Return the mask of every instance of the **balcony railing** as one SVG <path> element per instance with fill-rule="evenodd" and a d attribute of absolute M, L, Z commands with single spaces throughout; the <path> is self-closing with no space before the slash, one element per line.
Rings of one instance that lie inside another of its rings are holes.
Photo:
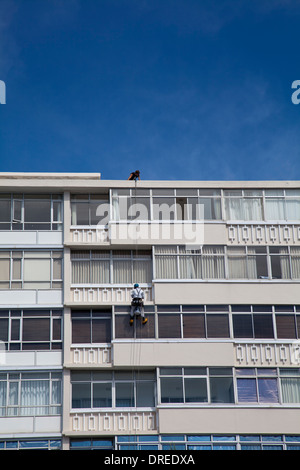
<path fill-rule="evenodd" d="M 76 303 L 85 303 L 116 304 L 131 303 L 131 295 L 132 287 L 106 286 L 100 286 L 94 287 L 88 286 L 84 287 L 78 286 L 71 286 L 71 302 Z M 145 296 L 145 302 L 150 302 L 153 300 L 153 296 L 152 287 L 145 287 L 141 286 L 144 292 Z"/>
<path fill-rule="evenodd" d="M 255 223 L 244 223 L 246 224 L 233 223 L 227 225 L 228 239 L 231 244 L 256 244 L 254 245 L 261 244 L 300 244 L 300 224 L 269 224 L 262 222 L 261 224 Z"/>
<path fill-rule="evenodd" d="M 296 342 L 280 342 L 276 343 L 268 342 L 260 342 L 256 343 L 252 342 L 243 342 L 235 343 L 235 359 L 236 365 L 243 366 L 255 366 L 260 367 L 271 366 L 275 367 L 286 366 L 300 366 L 300 341 Z"/>
<path fill-rule="evenodd" d="M 71 345 L 71 365 L 74 366 L 109 366 L 112 364 L 111 357 L 111 346 L 109 345 L 94 346 L 90 345 Z"/>
<path fill-rule="evenodd" d="M 88 433 L 103 434 L 127 434 L 131 432 L 150 433 L 157 431 L 157 426 L 156 411 L 109 411 L 105 412 L 70 412 L 71 422 L 71 431 L 80 433 L 84 432 Z"/>
<path fill-rule="evenodd" d="M 70 239 L 71 243 L 88 244 L 110 244 L 109 238 L 109 234 L 107 226 L 95 226 L 97 227 L 89 226 L 83 226 L 77 227 L 71 226 L 70 231 L 71 235 Z"/>

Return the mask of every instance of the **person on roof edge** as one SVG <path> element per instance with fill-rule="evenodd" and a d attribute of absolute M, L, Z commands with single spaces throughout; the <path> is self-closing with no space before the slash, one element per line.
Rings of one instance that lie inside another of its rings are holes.
<path fill-rule="evenodd" d="M 133 321 L 136 310 L 137 309 L 139 309 L 142 320 L 142 324 L 146 324 L 148 320 L 149 319 L 145 318 L 143 300 L 144 302 L 144 294 L 143 290 L 138 286 L 140 285 L 136 283 L 135 285 L 134 283 L 134 288 L 131 292 L 132 301 L 131 304 L 130 321 L 130 325 L 133 325 Z"/>
<path fill-rule="evenodd" d="M 133 180 L 138 181 L 136 180 L 141 180 L 140 176 L 140 172 L 141 171 L 137 170 L 136 171 L 131 173 L 128 179 L 129 180 Z"/>

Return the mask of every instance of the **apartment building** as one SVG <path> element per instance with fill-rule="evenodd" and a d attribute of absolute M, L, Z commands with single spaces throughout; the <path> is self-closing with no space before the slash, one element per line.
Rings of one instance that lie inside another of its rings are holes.
<path fill-rule="evenodd" d="M 279 450 L 300 449 L 300 184 L 296 181 L 219 182 L 215 181 L 135 181 L 102 180 L 99 174 L 0 173 L 0 449 L 94 449 L 139 450 L 266 449 Z M 148 321 L 144 326 L 137 316 L 132 327 L 129 323 L 132 286 L 137 281 L 145 292 L 144 308 Z"/>

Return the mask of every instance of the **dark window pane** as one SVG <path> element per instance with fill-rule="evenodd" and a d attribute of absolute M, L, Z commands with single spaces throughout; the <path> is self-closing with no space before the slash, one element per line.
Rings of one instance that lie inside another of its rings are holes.
<path fill-rule="evenodd" d="M 37 318 L 32 319 L 30 318 L 23 318 L 23 341 L 50 341 L 50 319 L 42 318 L 43 319 Z"/>
<path fill-rule="evenodd" d="M 72 385 L 72 407 L 75 408 L 91 408 L 91 385 L 88 383 L 76 383 Z"/>
<path fill-rule="evenodd" d="M 17 341 L 20 340 L 20 320 L 18 319 L 13 319 L 11 322 L 11 338 L 12 342 L 13 340 Z"/>
<path fill-rule="evenodd" d="M 205 318 L 204 314 L 197 314 L 199 315 L 193 314 L 184 314 L 183 317 L 183 334 L 184 338 L 205 338 Z"/>
<path fill-rule="evenodd" d="M 131 407 L 135 406 L 134 399 L 134 386 L 132 382 L 128 382 L 128 383 L 124 382 L 116 383 L 115 390 L 116 388 L 116 406 L 119 407 Z"/>
<path fill-rule="evenodd" d="M 145 381 L 146 382 L 138 381 L 136 385 L 137 402 L 136 406 L 141 407 L 154 407 L 155 405 L 155 400 L 154 383 Z"/>
<path fill-rule="evenodd" d="M 93 407 L 111 407 L 112 405 L 112 387 L 111 383 L 94 383 L 93 386 Z"/>
<path fill-rule="evenodd" d="M 79 320 L 75 319 L 77 320 L 72 320 L 72 343 L 91 343 L 90 319 L 85 319 Z"/>
<path fill-rule="evenodd" d="M 133 338 L 134 336 L 134 327 L 133 327 L 129 325 L 130 315 L 128 314 L 124 315 L 120 314 L 115 316 L 115 337 L 118 338 Z"/>
<path fill-rule="evenodd" d="M 265 403 L 278 403 L 279 400 L 278 395 L 277 379 L 263 378 L 265 379 L 259 379 L 258 382 L 259 398 L 260 402 Z"/>
<path fill-rule="evenodd" d="M 207 383 L 205 378 L 185 378 L 184 382 L 185 388 L 185 403 L 202 402 L 207 402 L 208 400 L 207 389 Z"/>
<path fill-rule="evenodd" d="M 61 338 L 61 319 L 53 319 L 53 340 L 60 340 Z"/>
<path fill-rule="evenodd" d="M 0 222 L 10 222 L 11 218 L 11 201 L 9 200 L 0 200 Z M 3 230 L 2 224 L 1 227 Z M 9 225 L 8 226 L 9 228 Z"/>
<path fill-rule="evenodd" d="M 211 402 L 214 403 L 234 403 L 233 384 L 233 378 L 221 378 L 211 377 L 210 380 Z"/>
<path fill-rule="evenodd" d="M 181 338 L 181 334 L 180 315 L 172 315 L 174 314 L 167 315 L 161 314 L 158 317 L 159 338 Z"/>
<path fill-rule="evenodd" d="M 176 377 L 172 378 L 161 378 L 161 402 L 164 403 L 183 403 L 183 386 L 182 379 L 181 377 L 175 378 Z"/>
<path fill-rule="evenodd" d="M 233 325 L 234 337 L 237 338 L 253 338 L 252 316 L 247 314 L 234 314 L 233 317 Z"/>
<path fill-rule="evenodd" d="M 28 200 L 24 199 L 24 218 L 25 222 L 51 222 L 51 203 L 49 199 L 49 201 L 43 200 Z"/>
<path fill-rule="evenodd" d="M 145 317 L 149 318 L 148 319 L 148 321 L 144 326 L 142 323 L 141 319 L 137 317 L 135 324 L 135 334 L 136 338 L 155 338 L 155 322 L 154 315 L 148 315 L 145 311 Z"/>
<path fill-rule="evenodd" d="M 229 336 L 229 322 L 228 315 L 207 315 L 206 319 L 207 323 L 207 337 L 210 338 L 228 338 Z"/>
<path fill-rule="evenodd" d="M 253 377 L 253 379 L 244 378 L 246 379 L 237 379 L 237 383 L 238 399 L 239 402 L 257 402 L 256 381 Z"/>
<path fill-rule="evenodd" d="M 276 315 L 277 336 L 279 339 L 283 338 L 292 339 L 296 339 L 295 317 L 294 315 Z"/>
<path fill-rule="evenodd" d="M 93 319 L 92 322 L 92 343 L 107 343 L 111 341 L 111 319 Z"/>
<path fill-rule="evenodd" d="M 272 315 L 266 315 L 254 314 L 253 316 L 254 330 L 255 338 L 263 338 L 267 339 L 270 338 L 274 338 L 273 324 L 272 319 Z"/>
<path fill-rule="evenodd" d="M 0 319 L 0 340 L 3 341 L 7 341 L 8 339 L 8 319 Z"/>

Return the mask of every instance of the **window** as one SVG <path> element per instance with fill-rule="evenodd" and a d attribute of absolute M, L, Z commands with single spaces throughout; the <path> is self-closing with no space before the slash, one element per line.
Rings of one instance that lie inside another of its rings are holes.
<path fill-rule="evenodd" d="M 112 438 L 99 438 L 91 439 L 87 438 L 83 438 L 81 439 L 71 439 L 70 442 L 70 450 L 113 450 L 114 448 L 114 439 Z"/>
<path fill-rule="evenodd" d="M 220 313 L 224 311 L 224 307 L 220 305 L 221 306 L 206 306 L 206 310 L 204 314 L 204 306 L 183 306 L 181 311 L 179 306 L 157 306 L 158 316 L 158 334 L 159 338 L 230 338 L 228 307 L 226 307 L 227 313 Z"/>
<path fill-rule="evenodd" d="M 78 226 L 85 225 L 87 226 L 104 225 L 108 223 L 110 217 L 109 202 L 109 198 L 108 194 L 97 194 L 81 195 L 71 195 L 71 225 Z"/>
<path fill-rule="evenodd" d="M 289 220 L 293 221 L 295 220 L 299 221 L 300 207 L 300 190 L 294 190 L 269 189 L 271 190 L 265 190 L 265 219 L 270 221 Z"/>
<path fill-rule="evenodd" d="M 0 230 L 62 230 L 62 196 L 53 194 L 48 195 L 40 194 L 0 194 Z"/>
<path fill-rule="evenodd" d="M 75 284 L 132 284 L 138 281 L 141 284 L 152 283 L 152 267 L 151 252 L 144 250 L 135 251 L 131 250 L 115 250 L 111 251 L 99 250 L 95 251 L 84 250 L 80 251 L 74 251 L 71 253 L 72 269 L 72 283 Z"/>
<path fill-rule="evenodd" d="M 224 248 L 217 246 L 204 246 L 200 249 L 187 249 L 183 246 L 174 247 L 164 246 L 157 246 L 155 249 L 155 265 L 156 279 L 220 279 L 225 278 L 225 267 Z"/>
<path fill-rule="evenodd" d="M 72 408 L 90 408 L 94 409 L 101 408 L 110 408 L 155 407 L 155 373 L 151 371 L 136 371 L 132 372 L 120 371 L 109 372 L 103 371 L 94 371 L 92 372 L 72 372 L 71 380 L 72 384 Z"/>
<path fill-rule="evenodd" d="M 250 368 L 248 369 L 237 369 L 236 368 L 238 401 L 240 403 L 279 403 L 279 395 L 277 375 L 276 369 L 260 369 Z"/>
<path fill-rule="evenodd" d="M 0 449 L 3 450 L 20 450 L 18 449 L 25 450 L 60 450 L 62 446 L 61 440 L 57 439 L 53 439 L 49 440 L 47 439 L 31 440 L 10 440 L 0 441 Z"/>
<path fill-rule="evenodd" d="M 283 403 L 300 403 L 300 369 L 290 369 L 286 368 L 284 369 L 280 369 L 280 377 L 282 393 L 282 399 Z"/>
<path fill-rule="evenodd" d="M 229 278 L 240 279 L 247 279 L 268 278 L 267 256 L 266 247 L 227 247 L 228 260 Z"/>
<path fill-rule="evenodd" d="M 129 317 L 131 308 L 127 305 L 128 306 L 115 306 L 115 339 L 125 339 L 142 338 L 146 339 L 155 338 L 155 327 L 154 306 L 144 306 L 145 315 L 148 319 L 148 321 L 144 326 L 139 318 L 134 319 L 134 325 L 133 327 L 129 325 Z"/>
<path fill-rule="evenodd" d="M 61 373 L 55 372 L 24 372 L 0 373 L 0 416 L 35 416 L 58 415 L 61 413 Z"/>
<path fill-rule="evenodd" d="M 72 319 L 72 344 L 81 343 L 85 343 L 89 344 L 94 343 L 111 343 L 111 312 L 103 311 L 99 310 L 83 311 L 72 311 L 71 317 Z"/>
<path fill-rule="evenodd" d="M 261 221 L 263 218 L 263 206 L 262 191 L 258 190 L 225 190 L 224 193 L 225 200 L 226 220 L 250 220 Z"/>
<path fill-rule="evenodd" d="M 60 289 L 62 286 L 62 251 L 14 251 L 0 251 L 0 289 Z"/>
<path fill-rule="evenodd" d="M 231 368 L 218 368 L 190 367 L 182 368 L 179 367 L 175 368 L 160 368 L 160 395 L 161 403 L 234 403 L 233 386 L 233 378 Z"/>
<path fill-rule="evenodd" d="M 198 220 L 221 220 L 221 190 L 203 189 L 200 190 L 191 188 L 182 189 L 160 188 L 156 188 L 151 190 L 143 189 L 112 189 L 112 217 L 114 221 L 125 220 L 151 220 L 155 221 Z"/>
<path fill-rule="evenodd" d="M 235 338 L 243 338 L 270 339 L 274 338 L 272 307 L 270 306 L 253 306 L 251 310 L 252 313 L 235 313 L 241 308 L 233 306 L 232 308 L 233 316 L 232 314 L 233 322 L 233 332 Z M 250 307 L 248 307 L 248 308 L 250 312 Z"/>
<path fill-rule="evenodd" d="M 15 309 L 13 310 L 0 310 L 0 340 L 4 342 L 6 349 L 11 351 L 16 350 L 56 350 L 62 348 L 62 310 L 56 309 L 51 310 L 45 309 L 29 309 L 25 310 Z"/>

